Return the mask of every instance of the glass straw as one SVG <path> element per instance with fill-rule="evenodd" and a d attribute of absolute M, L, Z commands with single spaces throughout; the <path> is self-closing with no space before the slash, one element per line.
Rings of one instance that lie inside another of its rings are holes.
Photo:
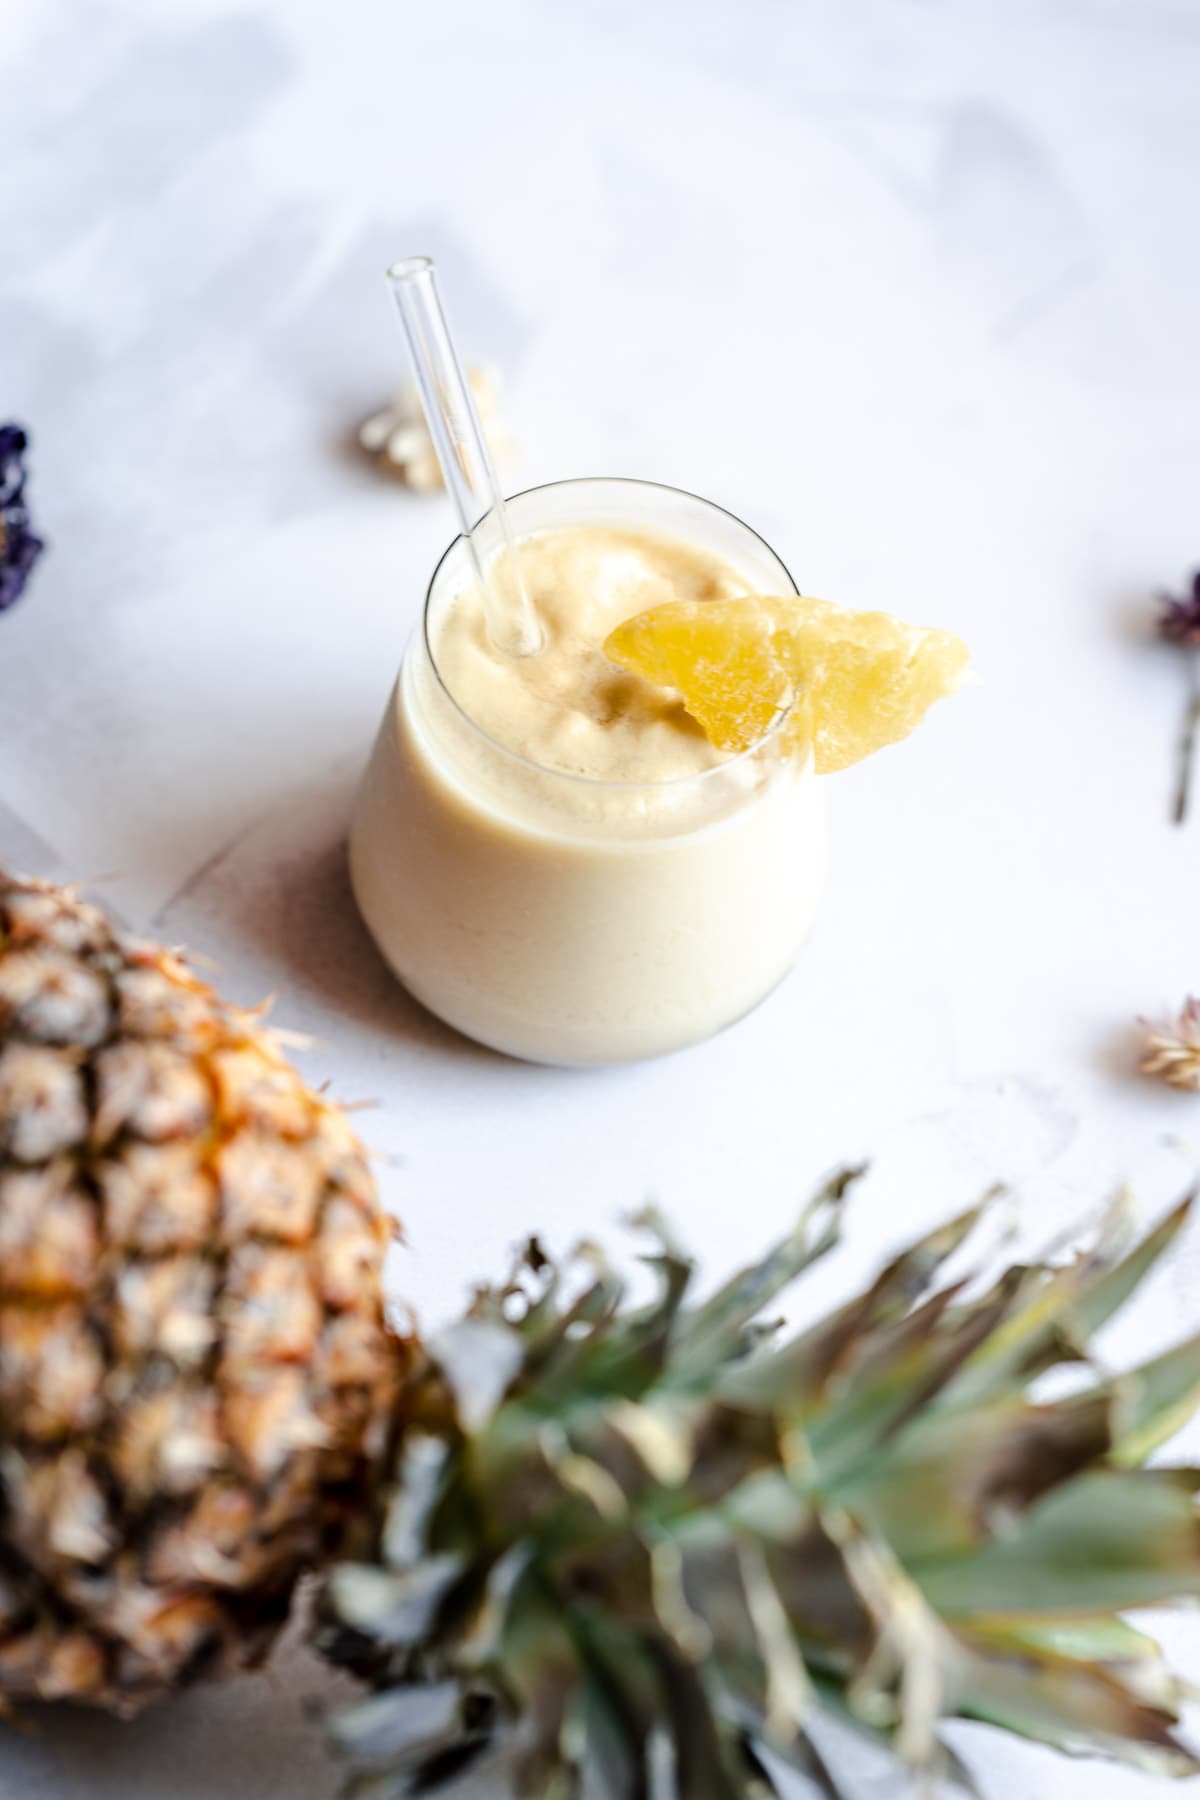
<path fill-rule="evenodd" d="M 497 648 L 516 657 L 535 653 L 542 645 L 542 629 L 524 583 L 508 514 L 472 395 L 454 347 L 438 293 L 432 258 L 417 256 L 397 261 L 386 273 L 410 351 L 423 410 L 448 491 L 455 506 L 477 580 L 485 599 L 489 633 Z M 495 556 L 487 557 L 479 539 L 480 527 L 490 516 L 500 537 Z"/>

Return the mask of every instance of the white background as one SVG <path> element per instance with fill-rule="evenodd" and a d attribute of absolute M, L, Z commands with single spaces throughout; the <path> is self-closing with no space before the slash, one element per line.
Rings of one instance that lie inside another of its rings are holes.
<path fill-rule="evenodd" d="M 130 923 L 215 956 L 235 997 L 278 991 L 277 1018 L 318 1038 L 305 1066 L 343 1097 L 377 1102 L 361 1120 L 409 1239 L 393 1284 L 433 1324 L 533 1226 L 561 1246 L 655 1195 L 717 1271 L 785 1225 L 818 1174 L 842 1158 L 873 1155 L 843 1278 L 910 1230 L 1007 1176 L 1035 1235 L 1084 1219 L 1127 1177 L 1146 1216 L 1187 1183 L 1200 1141 L 1200 1105 L 1134 1076 L 1129 1024 L 1200 987 L 1200 814 L 1182 831 L 1166 817 L 1184 666 L 1152 637 L 1153 595 L 1200 561 L 1200 5 L 1194 0 L 503 0 L 153 0 L 6 0 L 0 44 L 0 407 L 34 431 L 34 500 L 52 548 L 24 602 L 0 619 L 0 858 L 43 874 L 87 879 Z M 820 930 L 800 971 L 755 1017 L 710 1045 L 655 1066 L 588 1074 L 532 1070 L 472 1049 L 419 1012 L 390 981 L 353 913 L 342 860 L 348 801 L 430 568 L 451 530 L 446 500 L 413 498 L 353 454 L 353 429 L 399 378 L 402 354 L 380 281 L 388 259 L 433 252 L 468 356 L 500 365 L 524 458 L 508 485 L 604 472 L 660 479 L 712 496 L 760 528 L 812 593 L 955 628 L 972 643 L 982 684 L 935 715 L 915 741 L 836 781 L 833 872 Z M 2 1800 L 327 1800 L 333 1787 L 297 1699 L 328 1684 L 312 1664 L 286 1657 L 270 1677 L 191 1697 L 130 1727 L 84 1717 L 0 1740 Z M 990 1800 L 1136 1800 L 1152 1784 L 967 1732 L 959 1739 Z M 1200 1233 L 1108 1346 L 1117 1359 L 1161 1343 L 1196 1320 Z M 1167 1626 L 1180 1661 L 1200 1673 L 1200 1633 L 1178 1620 Z M 896 1792 L 868 1770 L 863 1795 Z"/>

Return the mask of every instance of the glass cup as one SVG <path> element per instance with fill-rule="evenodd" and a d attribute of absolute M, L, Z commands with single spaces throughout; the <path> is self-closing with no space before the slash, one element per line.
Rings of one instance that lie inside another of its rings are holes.
<path fill-rule="evenodd" d="M 760 743 L 714 767 L 652 783 L 594 779 L 539 766 L 495 741 L 474 723 L 442 681 L 433 652 L 436 620 L 474 578 L 463 538 L 448 548 L 430 582 L 422 623 L 405 654 L 358 796 L 350 836 L 350 873 L 360 911 L 385 958 L 411 993 L 442 1020 L 485 1045 L 525 1060 L 574 1066 L 659 1056 L 704 1039 L 751 1011 L 789 971 L 813 924 L 824 876 L 823 796 L 811 765 L 782 753 L 778 719 Z M 575 526 L 638 528 L 694 545 L 729 564 L 755 592 L 795 594 L 789 571 L 760 537 L 722 508 L 679 490 L 634 480 L 598 478 L 562 482 L 526 491 L 508 502 L 516 537 Z"/>

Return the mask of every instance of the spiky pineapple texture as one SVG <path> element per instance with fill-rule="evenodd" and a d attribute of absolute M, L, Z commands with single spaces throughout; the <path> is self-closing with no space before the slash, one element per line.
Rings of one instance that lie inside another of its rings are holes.
<path fill-rule="evenodd" d="M 1095 1371 L 1069 1398 L 1038 1400 L 1030 1385 L 1059 1364 L 1087 1361 L 1089 1339 L 1129 1296 L 1181 1227 L 1186 1207 L 1126 1254 L 1098 1247 L 1067 1265 L 1014 1266 L 981 1291 L 942 1274 L 978 1220 L 974 1212 L 912 1245 L 851 1302 L 774 1343 L 756 1321 L 789 1281 L 833 1245 L 850 1173 L 825 1190 L 787 1241 L 699 1305 L 691 1301 L 692 1265 L 663 1235 L 653 1256 L 658 1298 L 630 1309 L 618 1277 L 592 1253 L 582 1293 L 534 1247 L 508 1286 L 481 1291 L 468 1319 L 432 1343 L 415 1373 L 388 1471 L 375 1501 L 375 1536 L 324 1583 L 319 1642 L 376 1690 L 331 1722 L 335 1745 L 354 1765 L 348 1793 L 370 1800 L 434 1790 L 476 1761 L 540 1800 L 598 1791 L 609 1800 L 748 1800 L 773 1794 L 781 1765 L 801 1770 L 829 1800 L 843 1791 L 814 1740 L 813 1724 L 829 1711 L 890 1743 L 911 1766 L 951 1762 L 938 1737 L 945 1716 L 978 1718 L 1066 1749 L 1107 1753 L 1164 1773 L 1191 1773 L 1199 1766 L 1175 1735 L 1180 1694 L 1151 1641 L 1124 1621 L 1122 1610 L 1200 1593 L 1197 1471 L 1141 1466 L 1193 1408 L 1200 1390 L 1200 1338 L 1115 1381 Z"/>
<path fill-rule="evenodd" d="M 306 1087 L 258 1016 L 227 1005 L 174 954 L 120 933 L 102 911 L 68 891 L 0 875 L 0 1700 L 70 1697 L 130 1711 L 211 1664 L 238 1664 L 263 1651 L 286 1617 L 294 1585 L 356 1488 L 371 1434 L 393 1390 L 397 1349 L 385 1333 L 379 1277 L 389 1231 L 363 1151 L 338 1108 Z"/>

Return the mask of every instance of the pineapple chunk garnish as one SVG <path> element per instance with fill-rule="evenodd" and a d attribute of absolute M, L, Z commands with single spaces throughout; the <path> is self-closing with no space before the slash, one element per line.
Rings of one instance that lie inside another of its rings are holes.
<path fill-rule="evenodd" d="M 811 745 L 817 773 L 834 773 L 911 734 L 934 701 L 955 691 L 965 680 L 969 660 L 965 644 L 947 631 L 910 626 L 883 612 L 852 612 L 814 598 L 747 595 L 724 600 L 670 602 L 625 621 L 610 634 L 603 649 L 611 661 L 659 685 L 675 689 L 714 746 L 730 752 L 744 751 L 762 738 L 780 712 L 790 707 L 783 734 L 788 748 L 805 755 Z"/>

